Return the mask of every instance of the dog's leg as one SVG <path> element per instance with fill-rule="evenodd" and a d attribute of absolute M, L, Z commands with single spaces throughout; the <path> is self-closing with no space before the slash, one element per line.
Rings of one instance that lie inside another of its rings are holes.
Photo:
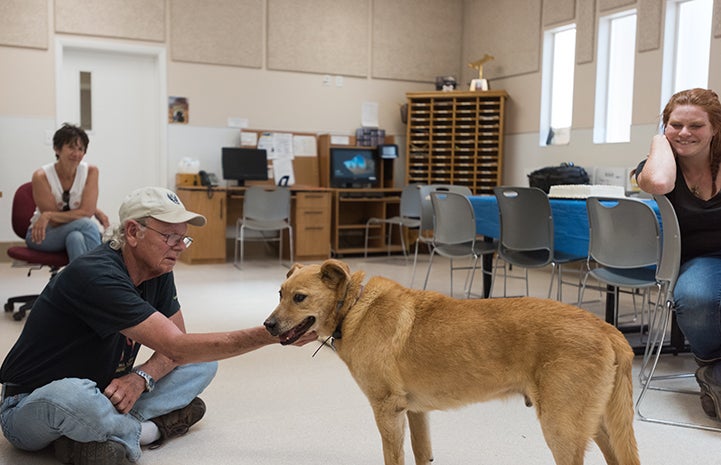
<path fill-rule="evenodd" d="M 381 401 L 371 401 L 377 426 L 381 435 L 385 465 L 404 465 L 404 456 L 403 445 L 405 430 L 405 410 L 398 405 L 398 402 L 393 402 L 392 397 Z"/>
<path fill-rule="evenodd" d="M 594 438 L 594 440 L 601 451 L 608 465 L 620 465 L 615 452 L 608 433 L 604 425 L 602 425 Z"/>
<path fill-rule="evenodd" d="M 426 412 L 414 412 L 408 411 L 407 416 L 409 421 L 410 437 L 416 465 L 420 465 L 427 464 L 433 461 L 432 447 L 431 446 L 428 416 Z"/>

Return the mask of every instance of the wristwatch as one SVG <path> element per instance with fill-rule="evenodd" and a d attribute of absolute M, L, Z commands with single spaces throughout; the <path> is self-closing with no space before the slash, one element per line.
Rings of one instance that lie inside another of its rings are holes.
<path fill-rule="evenodd" d="M 132 372 L 143 378 L 145 382 L 145 392 L 152 392 L 155 386 L 155 381 L 150 375 L 143 371 L 133 367 Z"/>

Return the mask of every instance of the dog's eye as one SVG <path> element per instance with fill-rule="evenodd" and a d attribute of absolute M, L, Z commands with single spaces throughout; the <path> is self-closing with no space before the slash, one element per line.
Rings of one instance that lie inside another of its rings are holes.
<path fill-rule="evenodd" d="M 306 297 L 306 295 L 300 294 L 296 294 L 293 296 L 293 300 L 295 303 L 299 303 L 304 301 Z"/>

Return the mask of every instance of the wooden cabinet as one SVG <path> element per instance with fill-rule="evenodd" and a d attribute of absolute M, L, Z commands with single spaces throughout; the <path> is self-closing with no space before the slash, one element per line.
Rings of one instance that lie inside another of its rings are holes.
<path fill-rule="evenodd" d="M 296 260 L 322 259 L 330 257 L 331 218 L 331 192 L 298 192 L 295 197 L 295 205 L 293 209 L 293 219 L 295 255 Z"/>
<path fill-rule="evenodd" d="M 442 92 L 408 93 L 407 154 L 407 183 L 436 184 L 454 184 L 468 186 L 474 194 L 492 194 L 492 188 L 502 183 L 504 121 L 505 103 L 508 94 L 504 91 L 493 91 L 457 92 Z"/>
<path fill-rule="evenodd" d="M 345 254 L 364 254 L 365 230 L 367 220 L 372 217 L 386 218 L 399 214 L 400 198 L 400 189 L 333 189 L 333 201 L 332 236 L 331 251 L 334 256 L 341 256 Z M 369 253 L 387 252 L 386 236 L 388 224 L 377 224 L 372 226 L 369 232 Z M 394 234 L 391 252 L 402 252 L 398 237 Z"/>
<path fill-rule="evenodd" d="M 193 244 L 180 255 L 180 261 L 191 264 L 198 263 L 224 263 L 226 259 L 226 243 L 225 239 L 226 223 L 226 192 L 221 189 L 209 189 L 204 188 L 194 190 L 178 189 L 176 193 L 187 209 L 204 215 L 208 222 L 202 227 L 188 226 L 188 235 L 193 238 Z"/>
<path fill-rule="evenodd" d="M 194 240 L 193 245 L 180 255 L 181 262 L 192 264 L 201 263 L 224 263 L 229 259 L 228 252 L 233 253 L 234 237 L 226 239 L 226 233 L 234 235 L 237 219 L 242 216 L 243 188 L 214 188 L 209 191 L 205 188 L 197 187 L 177 187 L 177 194 L 187 209 L 203 214 L 207 219 L 206 225 L 202 227 L 189 226 L 188 233 Z M 326 259 L 330 256 L 331 228 L 331 191 L 314 188 L 292 188 L 291 222 L 294 235 L 294 261 Z M 285 251 L 289 250 L 287 243 L 283 246 Z"/>

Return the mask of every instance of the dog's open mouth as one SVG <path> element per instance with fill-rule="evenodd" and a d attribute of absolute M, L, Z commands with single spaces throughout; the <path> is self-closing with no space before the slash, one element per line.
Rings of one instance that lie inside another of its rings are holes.
<path fill-rule="evenodd" d="M 302 336 L 306 333 L 315 322 L 316 318 L 312 316 L 305 318 L 301 323 L 290 330 L 284 333 L 279 336 L 281 345 L 287 345 L 292 344 L 298 340 Z"/>

